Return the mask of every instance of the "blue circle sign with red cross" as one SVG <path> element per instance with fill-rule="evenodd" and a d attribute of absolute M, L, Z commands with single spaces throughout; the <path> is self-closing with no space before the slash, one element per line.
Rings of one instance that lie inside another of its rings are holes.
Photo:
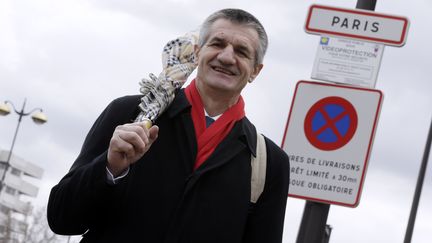
<path fill-rule="evenodd" d="M 335 96 L 331 96 L 322 99 L 316 102 L 309 110 L 306 115 L 304 122 L 304 129 L 306 137 L 313 146 L 321 150 L 329 151 L 339 149 L 348 143 L 354 135 L 357 128 L 358 120 L 356 110 L 350 102 L 343 98 Z"/>

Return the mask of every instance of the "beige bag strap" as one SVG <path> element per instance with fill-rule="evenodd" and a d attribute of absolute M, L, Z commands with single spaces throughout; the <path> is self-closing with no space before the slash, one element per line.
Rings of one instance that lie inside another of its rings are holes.
<path fill-rule="evenodd" d="M 267 157 L 266 150 L 266 146 L 264 136 L 257 132 L 257 139 L 256 158 L 251 154 L 251 202 L 256 203 L 264 189 L 266 173 Z"/>

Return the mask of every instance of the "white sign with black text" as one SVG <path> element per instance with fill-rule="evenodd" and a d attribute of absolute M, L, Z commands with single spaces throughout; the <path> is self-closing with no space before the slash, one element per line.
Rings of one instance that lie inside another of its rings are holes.
<path fill-rule="evenodd" d="M 327 35 L 359 39 L 395 46 L 402 46 L 405 44 L 409 26 L 409 21 L 407 17 L 378 13 L 373 11 L 357 9 L 347 9 L 335 7 L 319 5 L 314 4 L 309 9 L 305 25 L 305 31 L 312 34 Z"/>
<path fill-rule="evenodd" d="M 291 169 L 290 177 L 289 196 L 314 201 L 352 207 L 356 207 L 359 202 L 373 140 L 382 101 L 382 94 L 379 90 L 306 81 L 301 81 L 297 84 L 286 127 L 282 147 L 289 157 Z"/>
<path fill-rule="evenodd" d="M 331 37 L 321 37 L 318 47 L 312 71 L 312 78 L 316 79 L 365 87 L 374 88 L 376 83 L 377 78 L 382 58 L 384 48 L 383 44 L 374 43 L 351 39 Z"/>

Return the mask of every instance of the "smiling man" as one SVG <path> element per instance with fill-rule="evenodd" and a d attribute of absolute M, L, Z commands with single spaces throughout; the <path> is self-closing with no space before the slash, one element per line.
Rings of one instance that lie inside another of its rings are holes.
<path fill-rule="evenodd" d="M 205 108 L 209 115 L 213 116 L 221 114 L 231 106 L 237 103 L 241 92 L 248 82 L 252 82 L 259 73 L 263 66 L 257 59 L 257 52 L 259 45 L 259 37 L 257 31 L 252 28 L 245 28 L 245 26 L 221 18 L 215 21 L 210 28 L 210 33 L 203 33 L 204 37 L 201 40 L 200 46 L 196 46 L 196 55 L 198 59 L 198 71 L 196 85 L 204 104 Z"/>
<path fill-rule="evenodd" d="M 163 114 L 155 121 L 155 125 L 148 129 L 141 122 L 129 123 L 140 113 L 138 106 L 141 96 L 126 96 L 113 101 L 100 116 L 91 129 L 85 141 L 81 152 L 69 172 L 52 190 L 48 206 L 48 220 L 53 231 L 60 234 L 84 234 L 82 242 L 220 243 L 247 243 L 266 243 L 281 242 L 289 181 L 289 163 L 287 155 L 269 139 L 265 138 L 264 147 L 260 147 L 255 127 L 245 116 L 244 105 L 240 91 L 257 77 L 263 67 L 262 61 L 267 47 L 267 36 L 263 27 L 255 17 L 245 11 L 237 9 L 223 9 L 209 16 L 203 24 L 195 54 L 198 65 L 197 77 L 187 88 L 178 91 L 173 102 Z M 266 155 L 264 174 L 259 175 L 257 179 L 265 182 L 261 192 L 255 194 L 256 169 L 251 161 L 259 152 Z"/>

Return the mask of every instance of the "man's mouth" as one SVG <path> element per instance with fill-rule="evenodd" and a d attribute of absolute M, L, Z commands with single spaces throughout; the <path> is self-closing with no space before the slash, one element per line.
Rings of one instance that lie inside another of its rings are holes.
<path fill-rule="evenodd" d="M 212 66 L 212 69 L 218 72 L 220 72 L 224 74 L 231 75 L 235 75 L 235 72 L 232 71 L 228 69 L 218 66 Z"/>

